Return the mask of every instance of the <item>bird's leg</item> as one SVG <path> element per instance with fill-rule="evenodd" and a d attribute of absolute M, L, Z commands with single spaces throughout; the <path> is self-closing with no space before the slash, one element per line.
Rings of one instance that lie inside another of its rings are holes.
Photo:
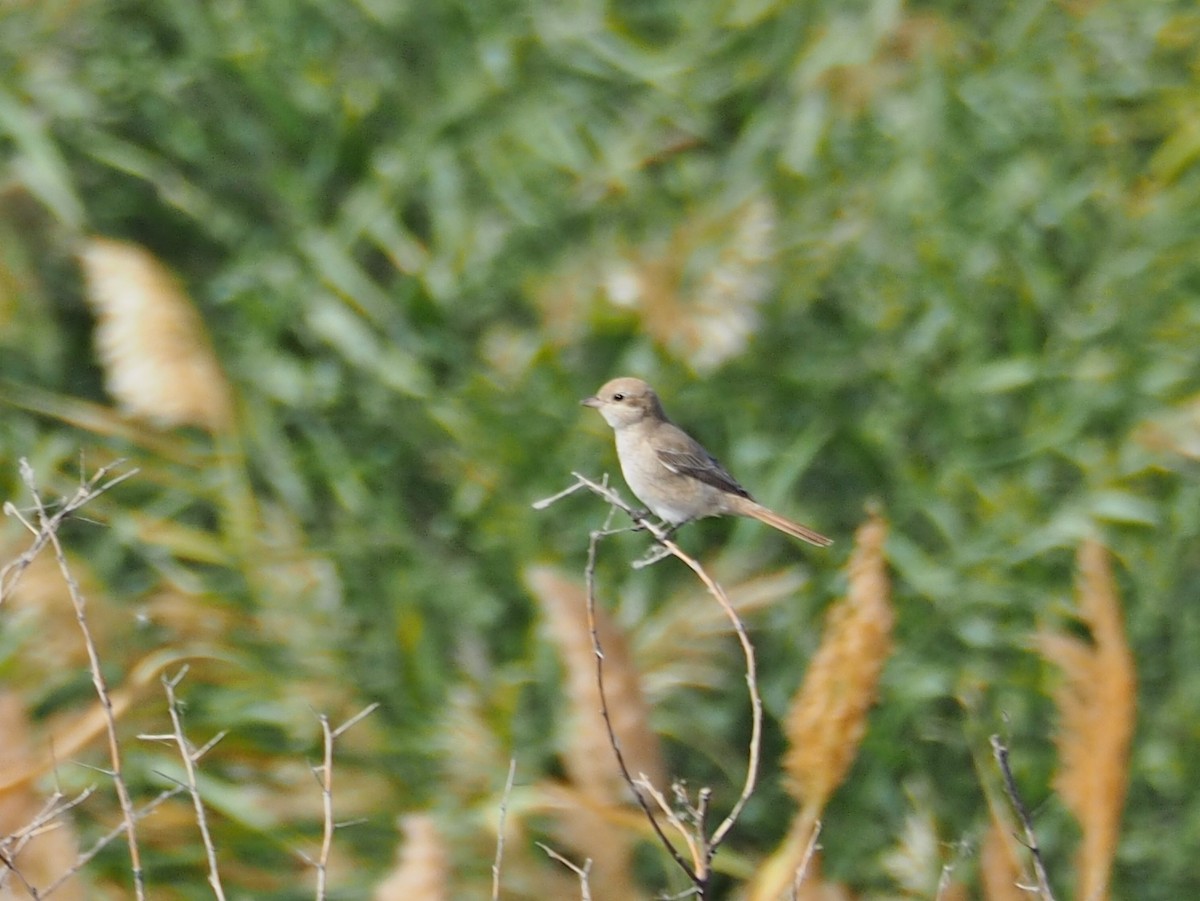
<path fill-rule="evenodd" d="M 679 529 L 695 520 L 695 517 L 691 517 L 672 524 L 669 523 L 665 520 L 662 521 L 661 526 L 665 527 L 665 531 L 664 538 L 668 540 L 672 540 Z"/>
<path fill-rule="evenodd" d="M 647 508 L 634 509 L 630 514 L 635 526 L 635 530 L 642 531 L 647 530 L 650 524 L 651 511 Z"/>

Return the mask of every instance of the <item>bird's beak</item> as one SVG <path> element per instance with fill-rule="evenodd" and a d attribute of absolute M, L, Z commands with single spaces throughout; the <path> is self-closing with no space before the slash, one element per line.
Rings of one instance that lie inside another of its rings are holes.
<path fill-rule="evenodd" d="M 602 406 L 602 402 L 597 396 L 590 396 L 580 401 L 581 405 L 582 405 L 594 408 L 599 408 Z"/>

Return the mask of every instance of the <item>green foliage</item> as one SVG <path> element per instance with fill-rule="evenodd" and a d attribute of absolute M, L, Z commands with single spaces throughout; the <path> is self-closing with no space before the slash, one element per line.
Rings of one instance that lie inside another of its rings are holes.
<path fill-rule="evenodd" d="M 394 814 L 434 806 L 450 821 L 493 811 L 510 752 L 526 783 L 554 766 L 556 665 L 521 577 L 535 561 L 582 569 L 588 531 L 604 519 L 597 501 L 576 497 L 534 514 L 529 502 L 565 487 L 571 470 L 616 472 L 608 431 L 576 402 L 611 375 L 640 374 L 658 386 L 669 408 L 767 502 L 839 538 L 831 553 L 803 552 L 753 523 L 693 525 L 683 539 L 743 577 L 803 554 L 812 578 L 799 595 L 754 618 L 769 716 L 781 717 L 816 642 L 820 611 L 845 588 L 839 570 L 866 502 L 880 502 L 893 527 L 888 552 L 897 579 L 898 643 L 865 747 L 825 826 L 826 873 L 872 890 L 890 885 L 881 861 L 919 797 L 947 841 L 980 839 L 985 809 L 971 766 L 991 731 L 1010 733 L 1019 777 L 1036 803 L 1050 796 L 1053 674 L 1030 648 L 1032 631 L 1061 618 L 1079 540 L 1098 533 L 1115 553 L 1139 675 L 1140 711 L 1114 896 L 1169 900 L 1200 893 L 1190 850 L 1200 843 L 1196 722 L 1200 722 L 1200 495 L 1196 476 L 1200 314 L 1199 20 L 1190 4 L 817 2 L 481 3 L 84 2 L 7 3 L 0 17 L 0 463 L 3 496 L 25 504 L 15 459 L 26 456 L 51 492 L 69 493 L 83 463 L 127 455 L 144 471 L 92 511 L 109 528 L 73 527 L 67 543 L 105 588 L 113 632 L 136 637 L 105 661 L 118 671 L 161 644 L 186 641 L 208 659 L 183 686 L 196 739 L 230 728 L 232 750 L 210 763 L 231 878 L 261 865 L 256 897 L 301 897 L 288 848 L 314 838 L 321 798 L 301 765 L 319 752 L 310 707 L 348 715 L 372 699 L 384 704 L 346 765 L 367 823 L 339 834 L 340 845 L 368 866 L 346 880 L 359 895 L 389 864 Z M 110 417 L 73 253 L 85 234 L 140 242 L 176 271 L 201 310 L 238 399 L 238 439 L 158 432 Z M 696 785 L 738 783 L 745 713 L 735 662 L 718 692 L 676 693 L 661 709 L 671 762 Z M 631 623 L 689 581 L 672 563 L 631 574 L 641 538 L 605 544 L 601 584 Z M 489 784 L 458 797 L 445 711 L 473 691 L 500 761 Z M 785 830 L 783 790 L 767 778 L 733 844 L 750 856 L 767 853 Z M 2 628 L 0 673 L 44 715 L 79 704 L 80 693 L 21 679 L 20 649 Z M 1052 797 L 1038 812 L 1053 878 L 1068 890 L 1074 828 Z M 211 613 L 217 628 L 137 616 L 168 590 Z M 203 897 L 202 862 L 171 852 L 148 875 Z M 292 794 L 267 822 L 236 793 L 257 780 Z M 106 880 L 128 863 L 109 853 Z"/>

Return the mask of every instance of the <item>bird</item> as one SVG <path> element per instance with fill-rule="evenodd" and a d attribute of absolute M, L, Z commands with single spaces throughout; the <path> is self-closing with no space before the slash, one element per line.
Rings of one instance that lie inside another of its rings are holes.
<path fill-rule="evenodd" d="M 820 547 L 830 546 L 833 540 L 808 527 L 793 521 L 758 503 L 710 452 L 667 417 L 658 395 L 647 382 L 635 377 L 619 377 L 604 384 L 595 395 L 582 399 L 581 404 L 596 409 L 615 433 L 616 450 L 624 479 L 636 497 L 664 522 L 670 524 L 672 533 L 679 527 L 699 518 L 734 515 L 753 518 L 793 537 Z"/>

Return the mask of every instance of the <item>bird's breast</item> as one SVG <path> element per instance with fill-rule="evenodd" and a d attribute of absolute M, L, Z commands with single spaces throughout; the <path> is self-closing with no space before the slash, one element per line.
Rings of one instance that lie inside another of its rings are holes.
<path fill-rule="evenodd" d="M 674 524 L 683 522 L 705 515 L 697 481 L 672 471 L 662 463 L 654 446 L 652 438 L 639 430 L 630 428 L 616 432 L 616 445 L 623 476 L 630 489 L 643 504 L 662 520 Z"/>

